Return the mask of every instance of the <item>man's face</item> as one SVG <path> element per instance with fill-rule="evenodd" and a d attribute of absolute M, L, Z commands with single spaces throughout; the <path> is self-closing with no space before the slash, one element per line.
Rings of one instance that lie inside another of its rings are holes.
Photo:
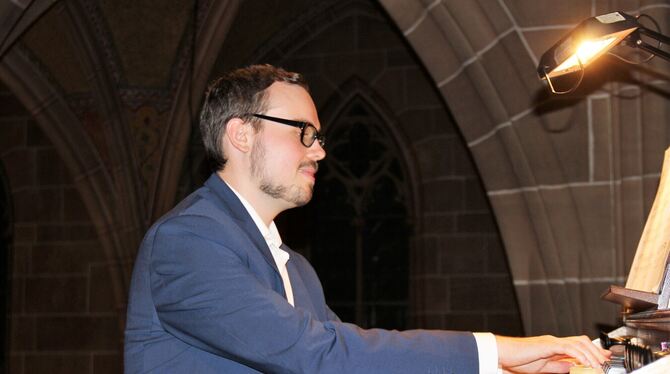
<path fill-rule="evenodd" d="M 275 199 L 287 208 L 301 206 L 309 202 L 312 196 L 316 172 L 318 168 L 317 162 L 325 157 L 325 152 L 317 140 L 308 148 L 303 145 L 300 136 L 301 132 L 299 128 L 270 121 L 263 120 L 262 130 L 257 134 L 251 154 L 251 173 L 260 190 L 267 195 Z M 309 95 L 301 86 L 276 82 L 268 88 L 267 96 L 268 108 L 264 114 L 270 116 L 293 120 L 309 122 L 320 130 L 320 125 L 315 105 Z"/>

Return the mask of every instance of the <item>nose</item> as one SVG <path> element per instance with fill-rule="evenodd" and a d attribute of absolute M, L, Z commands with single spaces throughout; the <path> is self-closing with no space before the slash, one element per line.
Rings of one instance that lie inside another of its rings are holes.
<path fill-rule="evenodd" d="M 317 140 L 308 148 L 309 152 L 309 157 L 314 160 L 317 161 L 324 159 L 326 155 L 326 152 L 324 148 L 323 148 L 318 140 Z"/>

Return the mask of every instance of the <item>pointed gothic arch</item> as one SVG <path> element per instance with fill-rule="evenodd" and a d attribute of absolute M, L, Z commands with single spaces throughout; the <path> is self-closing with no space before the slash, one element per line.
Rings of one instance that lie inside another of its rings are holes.
<path fill-rule="evenodd" d="M 112 179 L 107 173 L 97 150 L 85 132 L 80 122 L 59 91 L 21 49 L 11 49 L 0 64 L 0 78 L 22 103 L 54 146 L 73 177 L 75 184 L 100 235 L 103 251 L 112 262 L 118 262 L 120 254 L 126 251 L 125 246 L 119 244 L 121 240 L 118 233 L 113 230 L 114 214 L 108 199 L 114 196 Z M 125 304 L 125 293 L 123 272 L 111 271 L 115 302 L 119 305 Z"/>
<path fill-rule="evenodd" d="M 622 284 L 634 253 L 658 176 L 663 152 L 667 145 L 667 110 L 653 116 L 639 116 L 638 108 L 649 102 L 655 107 L 667 107 L 667 96 L 657 90 L 668 86 L 667 81 L 648 76 L 632 83 L 613 74 L 596 78 L 609 83 L 605 89 L 590 87 L 577 94 L 569 105 L 547 101 L 546 91 L 534 72 L 538 57 L 559 36 L 584 18 L 616 10 L 608 6 L 597 8 L 587 2 L 562 5 L 565 12 L 531 12 L 512 1 L 471 2 L 379 0 L 409 44 L 416 51 L 451 110 L 472 154 L 484 184 L 502 236 L 520 303 L 525 331 L 530 334 L 549 333 L 567 335 L 582 333 L 597 334 L 597 323 L 614 324 L 618 317 L 615 308 L 600 301 L 599 295 L 611 284 Z M 666 21 L 668 12 L 666 3 L 638 7 L 637 12 L 659 12 Z M 645 94 L 629 100 L 617 95 L 624 89 Z"/>
<path fill-rule="evenodd" d="M 180 179 L 184 161 L 189 157 L 189 141 L 193 124 L 198 122 L 193 120 L 199 111 L 199 105 L 204 95 L 213 66 L 230 27 L 234 20 L 241 0 L 210 1 L 206 13 L 197 15 L 194 19 L 199 22 L 194 46 L 188 63 L 189 69 L 179 78 L 177 91 L 170 112 L 167 129 L 162 137 L 160 145 L 162 157 L 157 177 L 151 188 L 153 199 L 150 203 L 149 212 L 151 220 L 155 220 L 170 209 L 175 202 L 180 184 Z"/>
<path fill-rule="evenodd" d="M 345 320 L 369 327 L 406 328 L 409 322 L 410 306 L 410 267 L 416 218 L 415 190 L 411 157 L 407 152 L 408 147 L 394 125 L 394 117 L 384 103 L 364 81 L 354 76 L 341 86 L 325 106 L 322 114 L 329 156 L 322 161 L 312 209 L 317 212 L 327 211 L 329 214 L 313 214 L 313 237 L 309 246 L 311 259 L 321 278 L 330 306 Z M 334 260 L 339 266 L 332 266 Z"/>
<path fill-rule="evenodd" d="M 115 70 L 107 62 L 108 53 L 105 36 L 100 34 L 97 16 L 90 8 L 94 3 L 76 1 L 56 4 L 52 11 L 59 12 L 59 19 L 64 25 L 63 32 L 73 47 L 77 60 L 89 74 L 85 74 L 92 91 L 83 94 L 88 98 L 86 104 L 99 115 L 99 138 L 89 132 L 84 119 L 80 118 L 69 97 L 50 76 L 43 66 L 32 58 L 29 50 L 20 44 L 9 50 L 0 63 L 0 78 L 25 107 L 54 146 L 67 168 L 98 234 L 101 251 L 107 260 L 112 293 L 109 297 L 119 313 L 118 326 L 123 327 L 128 285 L 134 256 L 149 216 L 153 214 L 160 215 L 173 200 L 177 182 L 170 173 L 171 168 L 179 168 L 184 155 L 172 145 L 186 142 L 189 124 L 188 115 L 192 109 L 191 102 L 199 102 L 212 62 L 212 55 L 216 55 L 235 15 L 236 0 L 212 2 L 200 15 L 202 22 L 195 55 L 195 75 L 185 74 L 177 78 L 180 82 L 172 107 L 171 129 L 162 134 L 161 152 L 159 180 L 162 185 L 153 185 L 156 203 L 142 199 L 136 159 L 132 143 L 130 128 L 121 99 Z"/>
<path fill-rule="evenodd" d="M 243 58 L 244 63 L 269 63 L 302 73 L 306 76 L 325 131 L 352 96 L 361 95 L 370 107 L 383 116 L 389 131 L 400 143 L 397 152 L 406 162 L 406 170 L 411 187 L 409 194 L 412 221 L 411 258 L 407 261 L 412 275 L 409 281 L 410 327 L 420 327 L 482 330 L 489 326 L 496 331 L 516 335 L 522 330 L 517 322 L 518 311 L 497 229 L 492 221 L 478 176 L 472 168 L 462 140 L 454 130 L 451 115 L 416 58 L 390 24 L 380 5 L 366 0 L 324 1 L 304 12 L 296 12 L 282 29 L 261 42 L 257 50 Z M 291 209 L 281 214 L 276 221 L 285 242 L 294 249 L 310 257 L 313 250 L 311 243 L 304 238 L 312 229 L 315 211 L 309 211 L 311 203 L 303 209 Z M 487 286 L 495 297 L 507 301 L 493 304 L 484 296 L 474 302 L 457 300 L 451 294 L 465 295 L 464 289 L 472 289 L 464 283 Z M 202 178 L 192 171 L 202 168 L 201 158 L 193 157 L 183 169 L 193 175 L 184 178 L 184 191 L 189 191 L 187 179 L 196 180 Z M 241 14 L 254 14 L 254 3 L 246 2 L 240 8 Z M 464 275 L 463 264 L 474 264 L 471 271 Z M 464 230 L 457 223 L 470 222 Z M 222 50 L 226 56 L 237 51 Z M 194 141 L 190 149 L 197 156 Z M 317 188 L 323 176 L 321 172 L 317 180 Z M 473 222 L 473 217 L 478 217 L 483 223 Z M 467 239 L 479 234 L 484 238 Z M 514 323 L 497 322 L 512 319 Z M 240 25 L 240 30 L 253 31 Z M 482 255 L 473 261 L 474 254 Z M 489 266 L 486 261 L 497 264 Z"/>
<path fill-rule="evenodd" d="M 412 148 L 401 131 L 401 127 L 394 113 L 384 99 L 364 80 L 354 74 L 334 91 L 330 98 L 326 100 L 320 112 L 320 117 L 325 126 L 326 133 L 330 132 L 329 126 L 356 101 L 368 108 L 370 112 L 379 117 L 380 122 L 383 127 L 383 131 L 393 143 L 394 150 L 398 152 L 398 156 L 401 161 L 402 172 L 406 175 L 407 181 L 406 192 L 414 231 L 421 231 L 422 225 L 419 203 L 420 199 L 420 189 L 417 184 L 421 180 Z"/>

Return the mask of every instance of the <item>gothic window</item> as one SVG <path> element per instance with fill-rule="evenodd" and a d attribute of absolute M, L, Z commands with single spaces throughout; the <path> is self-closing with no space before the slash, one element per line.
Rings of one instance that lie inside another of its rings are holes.
<path fill-rule="evenodd" d="M 388 132 L 380 116 L 360 97 L 355 97 L 345 108 L 335 122 L 326 126 L 328 156 L 321 163 L 313 201 L 314 237 L 310 246 L 310 257 L 322 281 L 329 305 L 344 321 L 354 322 L 365 327 L 404 328 L 406 324 L 408 303 L 409 240 L 411 230 L 408 213 L 408 190 L 406 176 L 396 143 Z"/>

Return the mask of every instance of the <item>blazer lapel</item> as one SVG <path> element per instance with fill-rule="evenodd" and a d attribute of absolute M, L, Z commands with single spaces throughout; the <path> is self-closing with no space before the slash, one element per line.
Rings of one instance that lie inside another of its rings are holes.
<path fill-rule="evenodd" d="M 296 265 L 296 261 L 291 257 L 287 263 L 287 269 L 289 276 L 293 293 L 295 307 L 299 307 L 311 312 L 312 313 L 318 313 L 314 305 L 312 297 L 301 275 L 301 272 Z M 284 244 L 280 247 L 294 256 L 290 249 Z M 321 316 L 317 316 L 322 320 Z"/>
<path fill-rule="evenodd" d="M 236 219 L 255 245 L 256 249 L 260 252 L 266 261 L 275 271 L 277 276 L 281 277 L 273 257 L 265 240 L 255 223 L 236 195 L 220 177 L 214 172 L 204 184 L 213 191 L 220 199 L 222 203 L 222 208 L 229 211 L 232 217 Z M 280 283 L 281 288 L 285 295 L 283 288 L 283 283 Z"/>

